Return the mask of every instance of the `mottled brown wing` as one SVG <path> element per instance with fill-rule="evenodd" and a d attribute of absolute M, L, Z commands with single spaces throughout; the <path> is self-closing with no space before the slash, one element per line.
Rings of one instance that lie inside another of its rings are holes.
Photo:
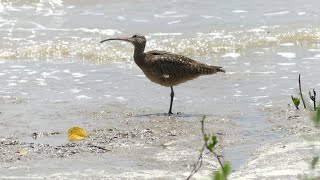
<path fill-rule="evenodd" d="M 153 76 L 157 76 L 160 82 L 161 81 L 163 85 L 167 86 L 171 85 L 175 85 L 197 77 L 203 73 L 203 68 L 208 68 L 209 66 L 199 62 L 197 62 L 191 59 L 181 55 L 173 54 L 168 52 L 162 51 L 150 51 L 146 53 L 147 65 L 153 68 L 149 68 L 153 72 L 146 72 Z"/>

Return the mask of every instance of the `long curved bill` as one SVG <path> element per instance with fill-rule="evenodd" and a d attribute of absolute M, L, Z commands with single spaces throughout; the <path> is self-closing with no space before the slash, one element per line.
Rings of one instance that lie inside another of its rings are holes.
<path fill-rule="evenodd" d="M 127 38 L 109 38 L 111 39 L 106 39 L 99 42 L 102 43 L 107 41 L 118 40 L 125 41 L 129 41 L 129 39 Z"/>

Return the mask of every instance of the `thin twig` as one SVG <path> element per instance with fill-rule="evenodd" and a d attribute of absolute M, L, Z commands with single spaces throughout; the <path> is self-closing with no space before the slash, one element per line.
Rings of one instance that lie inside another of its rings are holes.
<path fill-rule="evenodd" d="M 314 89 L 313 90 L 313 96 L 309 90 L 309 96 L 310 98 L 313 102 L 314 109 L 316 112 L 316 93 Z"/>
<path fill-rule="evenodd" d="M 303 97 L 301 85 L 301 81 L 300 74 L 299 75 L 299 89 L 300 93 L 299 93 L 301 97 L 301 99 L 303 103 L 305 110 L 306 108 L 305 102 Z"/>
<path fill-rule="evenodd" d="M 205 133 L 204 126 L 204 122 L 205 116 L 203 116 L 201 122 L 201 127 L 202 135 L 204 139 L 204 143 L 200 151 L 200 154 L 197 161 L 194 165 L 193 169 L 190 174 L 187 178 L 187 180 L 188 180 L 195 174 L 199 171 L 202 165 L 203 161 L 203 154 L 205 150 L 206 149 L 207 149 L 215 156 L 219 163 L 223 172 L 225 171 L 222 163 L 219 156 L 218 155 L 212 148 L 210 150 L 208 143 L 208 138 L 209 138 L 208 134 Z M 225 179 L 226 180 L 227 180 L 226 176 Z"/>
<path fill-rule="evenodd" d="M 187 180 L 189 180 L 192 176 L 198 172 L 202 165 L 203 159 L 203 153 L 205 149 L 206 145 L 205 147 L 205 143 L 200 151 L 200 154 L 197 161 L 194 165 L 194 167 L 190 174 L 187 178 Z"/>
<path fill-rule="evenodd" d="M 224 168 L 222 163 L 219 157 L 213 150 L 214 149 L 210 149 L 208 145 L 207 141 L 205 141 L 205 145 L 210 152 L 214 154 L 218 161 L 223 171 L 224 171 Z M 204 130 L 204 119 L 206 118 L 202 118 L 201 122 L 202 126 L 201 125 L 203 137 L 207 136 L 208 137 Z"/>

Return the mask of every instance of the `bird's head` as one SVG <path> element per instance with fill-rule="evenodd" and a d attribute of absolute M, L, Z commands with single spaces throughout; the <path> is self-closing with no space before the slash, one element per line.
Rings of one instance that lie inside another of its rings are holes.
<path fill-rule="evenodd" d="M 127 38 L 112 38 L 103 40 L 99 43 L 102 43 L 106 41 L 117 40 L 130 42 L 135 46 L 142 46 L 144 47 L 146 43 L 146 39 L 145 36 L 144 36 L 140 34 L 135 34 L 131 37 Z"/>

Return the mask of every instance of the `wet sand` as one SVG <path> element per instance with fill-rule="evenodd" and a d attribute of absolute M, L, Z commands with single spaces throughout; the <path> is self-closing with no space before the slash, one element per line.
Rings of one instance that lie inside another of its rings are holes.
<path fill-rule="evenodd" d="M 9 138 L 2 138 L 0 143 L 1 157 L 3 161 L 1 168 L 1 178 L 64 178 L 70 178 L 83 179 L 88 177 L 93 178 L 109 178 L 120 179 L 124 178 L 167 179 L 182 179 L 186 178 L 196 160 L 202 141 L 200 134 L 200 121 L 189 120 L 182 117 L 174 117 L 152 116 L 150 121 L 133 121 L 128 118 L 120 120 L 124 125 L 120 128 L 111 128 L 89 129 L 90 138 L 86 140 L 72 143 L 63 143 L 55 145 L 43 143 L 38 144 L 36 139 L 31 143 L 22 142 L 13 137 Z M 295 129 L 288 137 L 274 143 L 260 147 L 257 151 L 253 151 L 248 163 L 232 174 L 230 179 L 255 178 L 278 178 L 282 179 L 294 178 L 305 173 L 310 173 L 309 165 L 306 160 L 319 152 L 319 141 L 315 139 L 307 141 L 300 135 L 294 134 L 306 129 L 303 122 L 295 119 L 277 126 L 282 128 Z M 234 144 L 246 144 L 238 139 L 235 132 L 230 131 L 235 128 L 228 124 L 229 131 L 215 128 L 220 125 L 225 127 L 227 122 L 207 118 L 206 129 L 214 129 L 219 139 L 219 147 L 218 152 L 223 153 L 224 149 L 232 148 Z M 216 170 L 218 166 L 215 160 L 206 153 L 202 170 L 195 177 L 196 179 L 206 177 L 210 171 Z M 48 142 L 52 138 L 65 139 L 68 135 L 64 132 L 57 132 L 37 138 Z M 307 133 L 314 133 L 315 130 L 308 128 Z M 18 150 L 28 153 L 24 155 L 18 154 Z M 102 113 L 101 118 L 107 118 Z M 49 174 L 46 169 L 52 170 Z"/>
<path fill-rule="evenodd" d="M 1 174 L 0 178 L 38 179 L 49 178 L 58 179 L 62 178 L 75 179 L 97 178 L 124 179 L 185 179 L 189 174 L 199 154 L 200 147 L 203 143 L 200 128 L 200 117 L 180 114 L 169 117 L 165 114 L 141 112 L 145 115 L 135 115 L 135 109 L 125 108 L 121 110 L 108 107 L 100 107 L 98 112 L 91 112 L 90 117 L 100 126 L 93 128 L 87 127 L 86 129 L 90 137 L 86 140 L 74 142 L 67 142 L 67 130 L 54 132 L 35 132 L 39 135 L 35 140 L 32 133 L 19 138 L 14 135 L 3 137 L 0 142 L 0 152 L 2 161 L 0 169 Z M 267 108 L 261 111 L 269 112 L 268 120 L 272 125 L 272 132 L 284 131 L 288 132 L 283 139 L 273 139 L 269 144 L 259 145 L 257 149 L 251 148 L 247 162 L 234 166 L 242 166 L 232 173 L 231 179 L 297 179 L 299 175 L 315 173 L 309 167 L 308 160 L 319 153 L 318 131 L 309 119 L 309 111 L 295 110 L 291 106 L 286 109 Z M 232 160 L 232 155 L 225 154 L 232 149 L 251 144 L 248 140 L 239 137 L 239 124 L 235 123 L 230 120 L 240 116 L 235 114 L 222 119 L 210 116 L 206 119 L 206 130 L 217 135 L 219 140 L 218 153 L 223 155 L 224 160 Z M 219 167 L 216 161 L 209 153 L 205 153 L 203 168 L 193 178 L 202 180 Z M 108 124 L 106 119 L 115 118 L 119 121 L 115 124 Z M 242 153 L 239 149 L 234 152 Z"/>

